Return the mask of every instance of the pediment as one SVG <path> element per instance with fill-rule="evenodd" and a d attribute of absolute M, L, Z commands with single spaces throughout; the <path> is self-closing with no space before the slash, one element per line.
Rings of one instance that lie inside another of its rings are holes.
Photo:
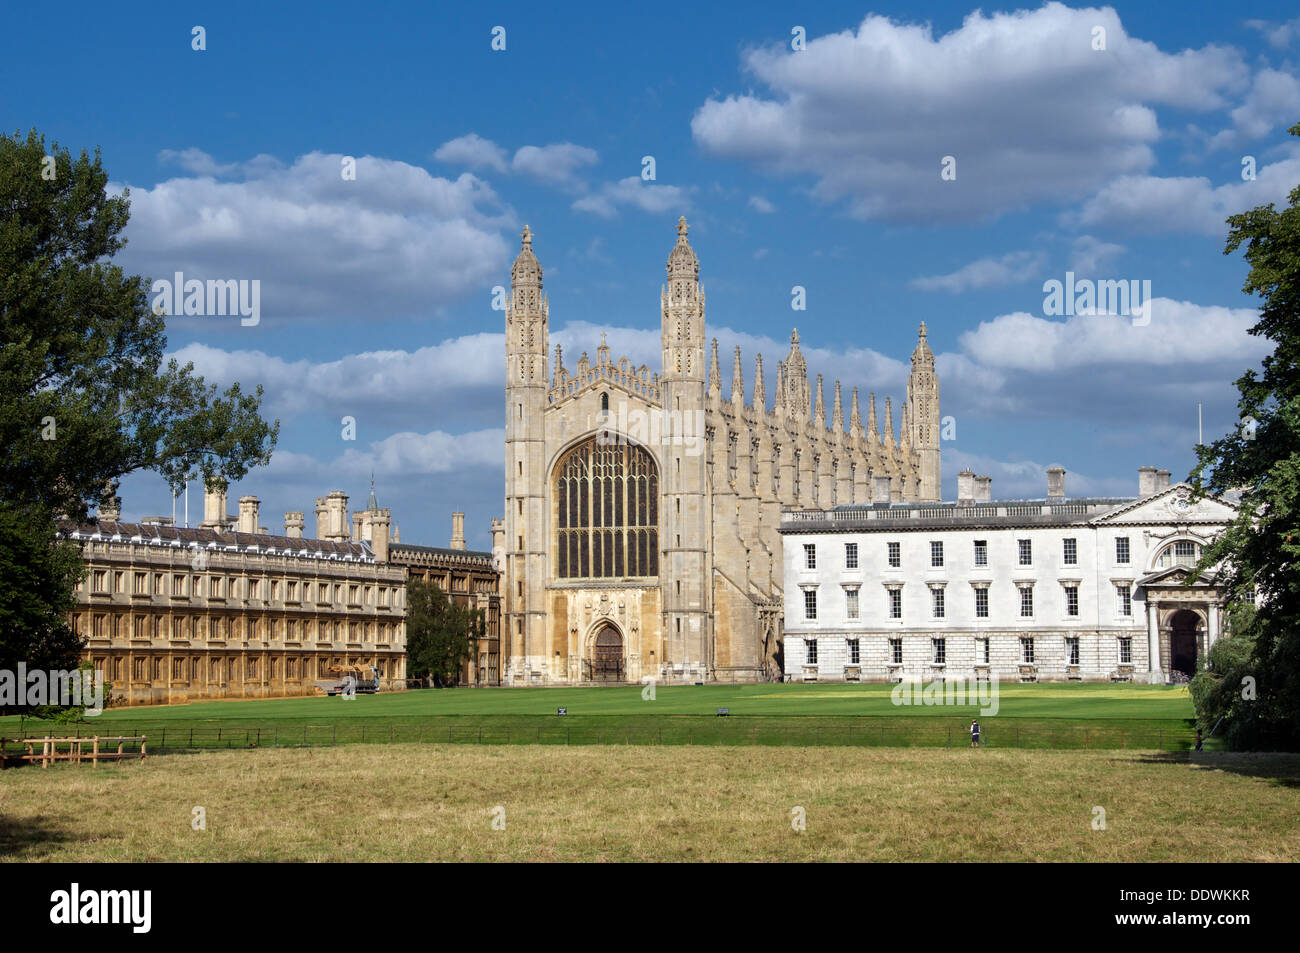
<path fill-rule="evenodd" d="M 1237 513 L 1237 506 L 1219 497 L 1207 496 L 1193 501 L 1190 484 L 1178 483 L 1157 494 L 1119 508 L 1096 519 L 1094 524 L 1225 524 L 1235 520 Z"/>

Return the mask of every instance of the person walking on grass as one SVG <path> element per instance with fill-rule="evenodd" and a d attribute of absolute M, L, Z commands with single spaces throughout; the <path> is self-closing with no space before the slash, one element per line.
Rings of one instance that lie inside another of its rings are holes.
<path fill-rule="evenodd" d="M 980 743 L 980 727 L 977 721 L 973 720 L 970 726 L 971 743 L 971 747 L 978 747 Z"/>

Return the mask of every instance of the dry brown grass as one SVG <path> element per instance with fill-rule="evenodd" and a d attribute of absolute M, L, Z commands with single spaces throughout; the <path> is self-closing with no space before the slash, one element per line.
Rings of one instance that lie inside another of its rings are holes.
<path fill-rule="evenodd" d="M 536 861 L 800 861 L 817 860 L 1294 861 L 1300 858 L 1300 756 L 1198 755 L 1192 763 L 1167 753 L 813 748 L 503 747 L 393 745 L 219 752 L 157 758 L 112 769 L 66 766 L 12 770 L 0 775 L 0 857 L 10 860 L 99 861 L 329 861 L 333 860 Z M 206 807 L 207 831 L 191 830 L 192 807 Z M 506 831 L 492 830 L 490 811 L 499 804 L 506 810 Z M 792 831 L 791 808 L 806 808 L 807 831 Z M 1092 830 L 1093 806 L 1106 808 L 1106 831 Z"/>

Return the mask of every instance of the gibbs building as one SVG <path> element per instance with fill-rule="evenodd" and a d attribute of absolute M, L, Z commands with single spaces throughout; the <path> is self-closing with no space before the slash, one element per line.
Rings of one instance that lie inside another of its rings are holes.
<path fill-rule="evenodd" d="M 560 348 L 551 353 L 543 272 L 527 226 L 514 264 L 506 310 L 505 530 L 503 552 L 503 683 L 509 685 L 639 682 L 648 675 L 665 683 L 752 682 L 781 678 L 783 619 L 781 511 L 851 504 L 934 501 L 940 498 L 939 403 L 934 361 L 922 326 L 895 432 L 895 408 L 886 397 L 881 420 L 872 394 L 863 419 L 855 386 L 846 405 L 837 380 L 828 407 L 821 374 L 811 386 L 797 331 L 776 370 L 773 396 L 766 395 L 762 355 L 758 355 L 748 391 L 738 348 L 724 396 L 716 338 L 709 347 L 698 261 L 681 218 L 661 295 L 661 364 L 657 371 L 612 356 L 602 336 L 594 361 L 584 352 L 570 369 Z"/>

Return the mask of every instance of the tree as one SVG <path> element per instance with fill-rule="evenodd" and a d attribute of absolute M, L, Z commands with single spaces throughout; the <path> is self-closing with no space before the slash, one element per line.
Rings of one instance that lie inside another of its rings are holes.
<path fill-rule="evenodd" d="M 110 196 L 100 154 L 73 156 L 56 144 L 47 151 L 44 138 L 33 129 L 25 138 L 0 134 L 0 447 L 0 542 L 9 565 L 27 559 L 23 573 L 0 572 L 0 665 L 45 664 L 68 658 L 76 638 L 55 620 L 65 617 L 77 579 L 75 549 L 55 541 L 56 518 L 85 519 L 91 505 L 114 493 L 122 476 L 144 469 L 161 473 L 175 491 L 197 476 L 218 485 L 243 477 L 252 466 L 268 463 L 279 429 L 260 418 L 261 389 L 246 395 L 237 383 L 222 393 L 194 373 L 192 366 L 164 360 L 166 320 L 149 309 L 149 279 L 125 273 L 109 261 L 127 242 L 121 235 L 129 218 L 129 193 Z"/>
<path fill-rule="evenodd" d="M 476 655 L 478 640 L 486 630 L 482 610 L 458 606 L 435 584 L 414 580 L 407 586 L 407 614 L 406 623 L 408 676 L 415 678 L 429 678 L 437 688 L 458 685 L 463 666 Z"/>
<path fill-rule="evenodd" d="M 1218 565 L 1218 578 L 1234 627 L 1230 640 L 1244 640 L 1210 656 L 1213 667 L 1193 690 L 1202 726 L 1224 716 L 1229 739 L 1237 747 L 1300 750 L 1300 540 L 1300 185 L 1289 193 L 1289 206 L 1278 212 L 1271 203 L 1230 217 L 1225 255 L 1242 248 L 1251 267 L 1242 290 L 1263 298 L 1259 320 L 1249 331 L 1274 343 L 1259 372 L 1250 368 L 1236 383 L 1241 426 L 1208 446 L 1197 446 L 1198 461 L 1190 479 L 1198 494 L 1241 490 L 1239 515 L 1204 552 L 1196 571 L 1200 574 Z M 1254 698 L 1229 699 L 1251 690 L 1242 680 L 1252 678 Z M 1300 137 L 1300 123 L 1288 131 Z M 1253 615 L 1242 610 L 1259 604 Z"/>

